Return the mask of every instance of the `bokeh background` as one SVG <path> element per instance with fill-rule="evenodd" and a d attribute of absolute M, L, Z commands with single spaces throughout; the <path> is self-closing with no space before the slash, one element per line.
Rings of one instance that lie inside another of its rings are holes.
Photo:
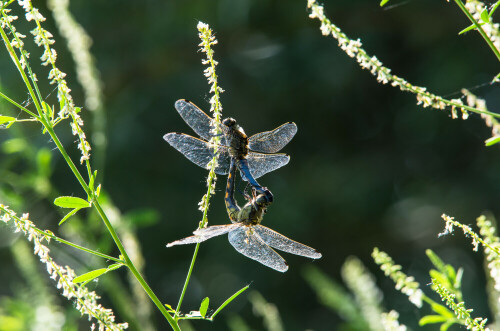
<path fill-rule="evenodd" d="M 202 217 L 197 205 L 205 191 L 206 171 L 189 162 L 161 138 L 172 131 L 194 134 L 174 109 L 176 99 L 187 98 L 208 112 L 209 89 L 203 70 L 196 27 L 199 20 L 209 24 L 220 42 L 215 48 L 220 86 L 226 90 L 222 95 L 223 115 L 236 118 L 248 134 L 269 130 L 291 120 L 299 126 L 297 136 L 282 150 L 292 156 L 290 164 L 259 179 L 260 183 L 272 189 L 275 199 L 264 220 L 264 225 L 321 251 L 324 257 L 316 261 L 283 253 L 291 268 L 284 275 L 239 255 L 222 236 L 202 244 L 183 306 L 185 311 L 197 310 L 202 299 L 208 295 L 213 309 L 247 283 L 277 307 L 286 330 L 333 330 L 341 325 L 343 319 L 320 303 L 302 275 L 305 267 L 312 264 L 340 283 L 340 268 L 348 256 L 357 256 L 372 271 L 384 293 L 384 306 L 401 312 L 401 322 L 414 327 L 422 314 L 379 271 L 369 255 L 375 246 L 389 253 L 430 295 L 428 270 L 431 266 L 424 249 L 433 248 L 447 263 L 464 268 L 463 284 L 466 301 L 478 316 L 492 317 L 487 304 L 482 254 L 471 251 L 470 240 L 460 233 L 438 238 L 445 225 L 439 216 L 444 212 L 467 224 L 474 224 L 477 216 L 486 211 L 498 216 L 500 148 L 483 146 L 491 132 L 477 114 L 466 120 L 452 119 L 449 112 L 418 107 L 415 96 L 379 83 L 338 48 L 335 40 L 321 35 L 318 21 L 309 19 L 305 1 L 261 1 L 239 0 L 201 1 L 107 1 L 71 1 L 71 11 L 93 40 L 92 50 L 103 85 L 107 148 L 98 161 L 104 165 L 99 180 L 125 222 L 137 234 L 145 262 L 145 277 L 162 301 L 176 305 L 195 246 L 164 247 L 166 243 L 190 235 Z M 497 60 L 477 33 L 457 34 L 470 23 L 454 4 L 444 1 L 409 1 L 394 1 L 388 8 L 380 8 L 377 1 L 325 1 L 326 15 L 351 38 L 361 38 L 366 52 L 377 56 L 393 73 L 448 99 L 460 97 L 460 89 L 466 87 L 487 101 L 490 111 L 496 111 L 500 104 L 499 86 L 488 84 L 499 69 Z M 51 200 L 27 189 L 16 190 L 0 178 L 4 201 L 38 217 L 40 226 L 57 232 L 60 214 L 50 206 Z M 2 226 L 0 296 L 16 297 L 16 289 L 24 287 L 9 247 L 18 239 Z M 239 315 L 251 328 L 262 329 L 262 319 L 255 316 L 245 294 L 227 307 L 214 323 L 196 321 L 191 324 L 196 330 L 227 329 L 230 316 Z M 43 1 L 38 5 L 48 18 L 47 26 L 56 36 L 60 67 L 66 72 L 77 105 L 83 105 L 83 93 L 75 78 L 74 64 Z M 84 196 L 61 157 L 54 151 L 51 161 L 53 188 L 63 195 Z M 0 76 L 2 88 L 16 100 L 27 101 L 27 96 L 5 50 L 0 51 Z M 209 224 L 229 223 L 222 199 L 226 178 L 219 175 L 216 195 L 211 198 Z M 32 147 L 55 147 L 34 125 L 21 128 Z M 85 259 L 71 257 L 73 251 L 62 247 L 52 249 L 81 273 L 94 268 Z M 68 127 L 63 124 L 58 131 L 75 157 L 79 156 Z M 116 308 L 99 283 L 92 285 L 107 304 Z M 152 321 L 158 331 L 169 327 L 157 312 Z M 93 131 L 93 114 L 84 111 L 85 129 Z M 9 190 L 25 196 L 29 203 L 9 200 Z M 28 165 L 20 161 L 10 171 L 21 175 Z M 2 102 L 1 114 L 16 115 L 16 111 Z M 17 133 L 1 130 L 0 143 Z M 13 155 L 3 152 L 0 156 L 4 165 Z M 39 50 L 33 49 L 31 59 L 36 64 Z M 115 253 L 110 243 L 98 246 Z M 49 94 L 53 89 L 45 84 L 43 93 Z M 83 222 L 84 230 L 98 226 Z M 125 270 L 119 270 L 119 278 L 126 280 Z M 101 231 L 98 240 L 106 241 L 106 233 Z"/>

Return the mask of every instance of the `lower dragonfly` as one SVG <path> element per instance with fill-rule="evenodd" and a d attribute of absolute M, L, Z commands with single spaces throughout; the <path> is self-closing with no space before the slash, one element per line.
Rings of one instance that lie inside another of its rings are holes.
<path fill-rule="evenodd" d="M 228 238 L 231 245 L 240 253 L 263 264 L 268 267 L 281 272 L 286 272 L 288 269 L 288 265 L 284 259 L 275 251 L 270 247 L 286 252 L 315 259 L 321 258 L 321 253 L 310 247 L 290 239 L 275 231 L 260 224 L 266 211 L 268 206 L 272 203 L 272 195 L 268 190 L 256 196 L 246 203 L 243 208 L 240 208 L 234 198 L 234 185 L 236 173 L 236 168 L 235 161 L 231 160 L 225 196 L 226 208 L 232 224 L 210 226 L 205 228 L 198 229 L 194 231 L 192 236 L 169 243 L 167 247 L 184 244 L 189 244 L 200 243 L 214 237 L 228 233 Z"/>
<path fill-rule="evenodd" d="M 247 181 L 260 193 L 264 193 L 265 189 L 255 179 L 285 165 L 289 162 L 289 155 L 277 152 L 283 148 L 293 137 L 297 131 L 297 125 L 290 121 L 271 131 L 262 132 L 248 137 L 240 126 L 231 118 L 226 118 L 220 123 L 211 118 L 194 104 L 181 98 L 175 104 L 176 109 L 184 120 L 202 139 L 196 138 L 186 134 L 174 132 L 166 134 L 163 138 L 192 162 L 206 169 L 216 152 L 218 156 L 218 165 L 215 170 L 216 174 L 224 175 L 228 173 L 230 160 L 235 159 L 238 167 L 242 174 L 242 178 Z M 214 147 L 209 144 L 210 139 L 216 136 L 215 129 L 219 129 L 219 145 Z"/>

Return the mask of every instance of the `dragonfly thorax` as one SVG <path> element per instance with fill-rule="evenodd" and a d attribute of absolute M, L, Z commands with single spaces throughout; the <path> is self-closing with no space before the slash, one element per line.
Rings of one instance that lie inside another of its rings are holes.
<path fill-rule="evenodd" d="M 241 126 L 239 126 L 233 118 L 225 118 L 222 122 L 229 130 L 225 131 L 224 133 L 227 143 L 231 157 L 238 159 L 242 159 L 246 157 L 249 151 L 249 146 L 248 148 L 249 141 L 247 136 Z"/>

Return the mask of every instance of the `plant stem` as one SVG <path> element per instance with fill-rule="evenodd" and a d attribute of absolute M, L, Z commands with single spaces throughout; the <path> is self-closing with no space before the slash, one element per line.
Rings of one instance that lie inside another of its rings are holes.
<path fill-rule="evenodd" d="M 187 289 L 194 266 L 199 248 L 200 244 L 201 243 L 197 243 L 195 248 L 191 262 L 182 291 L 176 308 L 175 315 L 176 322 L 179 318 L 179 313 L 184 296 Z"/>
<path fill-rule="evenodd" d="M 88 196 L 93 198 L 92 204 L 99 214 L 116 245 L 124 259 L 125 263 L 135 277 L 148 295 L 165 317 L 174 330 L 180 330 L 177 323 L 167 311 L 164 306 L 151 289 L 141 275 L 129 257 L 124 247 L 109 220 L 107 216 L 104 212 L 97 199 L 94 199 L 94 193 L 90 189 L 80 173 L 60 142 L 52 127 L 51 127 L 42 116 L 41 121 L 45 127 L 61 153 L 63 157 L 71 169 L 84 190 Z"/>
<path fill-rule="evenodd" d="M 496 56 L 499 61 L 500 61 L 500 52 L 495 46 L 482 27 L 477 21 L 465 7 L 461 0 L 455 0 L 455 2 L 463 12 L 468 18 L 476 27 L 483 38 Z"/>
<path fill-rule="evenodd" d="M 94 203 L 94 206 L 101 217 L 113 239 L 124 259 L 126 264 L 135 277 L 139 282 L 145 291 L 148 295 L 165 317 L 171 326 L 175 330 L 180 330 L 177 322 L 168 312 L 165 307 L 161 302 L 156 296 L 144 279 L 133 263 L 130 259 L 127 253 L 110 222 L 107 216 L 104 212 L 97 199 Z"/>
<path fill-rule="evenodd" d="M 27 113 L 31 116 L 38 120 L 39 118 L 39 116 L 34 114 L 34 113 L 29 110 L 16 102 L 8 97 L 4 93 L 0 92 L 0 96 L 15 106 Z M 19 121 L 21 120 L 16 120 Z"/>

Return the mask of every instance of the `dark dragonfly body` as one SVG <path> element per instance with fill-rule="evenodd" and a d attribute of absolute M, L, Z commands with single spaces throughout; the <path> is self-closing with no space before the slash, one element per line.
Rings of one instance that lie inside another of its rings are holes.
<path fill-rule="evenodd" d="M 321 253 L 310 247 L 290 239 L 271 229 L 261 225 L 260 224 L 268 207 L 273 202 L 273 197 L 269 191 L 264 189 L 264 193 L 259 194 L 246 203 L 243 207 L 239 207 L 234 198 L 234 185 L 236 173 L 236 162 L 231 160 L 225 196 L 226 209 L 231 220 L 232 224 L 210 226 L 205 228 L 201 228 L 194 231 L 192 236 L 169 243 L 167 247 L 184 244 L 199 243 L 216 236 L 228 233 L 228 238 L 231 245 L 240 253 L 265 265 L 277 271 L 284 272 L 288 270 L 288 266 L 285 260 L 274 250 L 271 247 L 282 251 L 315 259 L 321 258 Z"/>
<path fill-rule="evenodd" d="M 285 165 L 289 162 L 289 155 L 277 152 L 283 148 L 293 137 L 297 131 L 297 126 L 292 122 L 287 123 L 271 131 L 262 132 L 248 137 L 234 119 L 228 118 L 220 123 L 211 118 L 191 102 L 182 99 L 175 102 L 175 108 L 184 120 L 202 139 L 199 139 L 183 133 L 167 133 L 163 138 L 192 162 L 206 169 L 216 153 L 218 157 L 218 164 L 214 171 L 222 176 L 228 173 L 231 160 L 235 160 L 244 180 L 248 181 L 260 194 L 266 191 L 255 179 Z M 219 136 L 219 145 L 214 147 L 209 144 L 210 139 L 216 136 L 214 128 L 219 129 L 223 134 Z"/>

